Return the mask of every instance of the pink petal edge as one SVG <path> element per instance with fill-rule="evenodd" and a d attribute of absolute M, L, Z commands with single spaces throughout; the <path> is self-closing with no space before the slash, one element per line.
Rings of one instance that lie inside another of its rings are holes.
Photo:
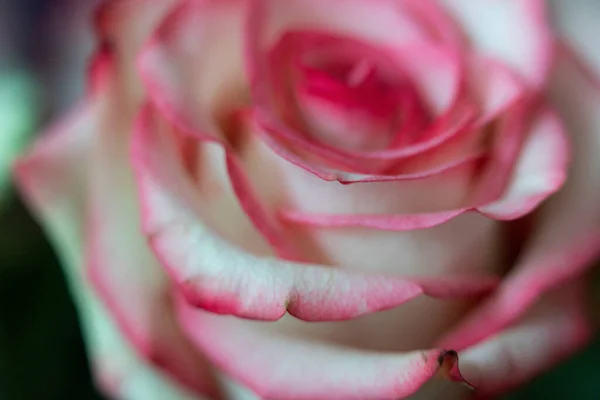
<path fill-rule="evenodd" d="M 253 391 L 262 398 L 285 400 L 299 399 L 316 400 L 337 400 L 396 399 L 405 398 L 416 392 L 424 383 L 437 376 L 451 380 L 466 383 L 459 372 L 456 352 L 436 349 L 391 354 L 384 354 L 344 348 L 267 333 L 254 326 L 244 326 L 247 322 L 213 314 L 193 308 L 183 299 L 178 299 L 179 321 L 193 342 L 210 357 L 213 362 L 235 379 Z"/>

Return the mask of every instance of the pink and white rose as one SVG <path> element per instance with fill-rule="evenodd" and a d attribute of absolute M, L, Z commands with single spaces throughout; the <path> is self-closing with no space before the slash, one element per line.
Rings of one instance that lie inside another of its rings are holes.
<path fill-rule="evenodd" d="M 600 253 L 600 53 L 596 45 L 598 8 L 591 1 L 477 0 L 115 0 L 105 2 L 96 15 L 98 46 L 89 75 L 89 90 L 77 109 L 45 134 L 15 166 L 22 193 L 40 218 L 62 257 L 79 310 L 97 382 L 106 392 L 118 399 L 430 399 L 496 395 L 521 384 L 585 346 L 593 333 L 586 310 L 585 273 Z"/>

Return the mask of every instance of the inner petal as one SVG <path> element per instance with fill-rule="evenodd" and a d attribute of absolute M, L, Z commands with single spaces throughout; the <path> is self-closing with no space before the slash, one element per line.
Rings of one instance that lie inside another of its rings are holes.
<path fill-rule="evenodd" d="M 346 108 L 352 111 L 364 111 L 374 116 L 384 119 L 393 115 L 397 104 L 397 97 L 393 90 L 393 86 L 383 78 L 377 68 L 366 59 L 362 59 L 357 62 L 349 64 L 333 62 L 329 65 L 319 66 L 301 66 L 301 72 L 303 80 L 300 88 L 306 95 L 326 101 L 339 104 L 342 108 Z"/>
<path fill-rule="evenodd" d="M 397 53 L 385 48 L 375 48 L 364 42 L 346 37 L 340 37 L 323 33 L 298 31 L 287 33 L 269 54 L 271 73 L 277 90 L 275 106 L 286 125 L 291 127 L 307 140 L 319 145 L 343 151 L 370 152 L 409 145 L 419 140 L 431 119 L 431 114 L 438 112 L 435 106 L 426 101 L 426 96 L 403 67 L 403 63 Z"/>
<path fill-rule="evenodd" d="M 453 52 L 434 46 L 402 48 L 376 47 L 366 42 L 348 37 L 336 36 L 326 32 L 289 31 L 270 49 L 265 67 L 253 82 L 252 89 L 255 110 L 268 135 L 287 140 L 293 149 L 307 151 L 303 156 L 345 171 L 381 174 L 400 160 L 439 146 L 453 136 L 456 130 L 448 127 L 449 121 L 469 119 L 468 105 L 469 99 L 461 97 L 462 62 Z"/>
<path fill-rule="evenodd" d="M 300 65 L 298 69 L 300 78 L 296 87 L 295 96 L 302 119 L 310 136 L 333 146 L 350 150 L 377 150 L 387 148 L 392 142 L 399 120 L 400 92 L 394 84 L 386 80 L 377 66 L 365 58 L 354 62 L 331 62 L 320 66 Z"/>

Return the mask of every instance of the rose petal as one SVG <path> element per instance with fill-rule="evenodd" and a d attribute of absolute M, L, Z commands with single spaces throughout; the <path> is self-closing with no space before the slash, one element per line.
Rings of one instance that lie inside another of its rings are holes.
<path fill-rule="evenodd" d="M 568 140 L 562 123 L 558 116 L 546 108 L 539 113 L 522 145 L 521 151 L 512 168 L 512 178 L 500 199 L 477 209 L 483 214 L 496 219 L 515 219 L 527 214 L 537 207 L 541 202 L 560 189 L 566 180 L 569 158 Z"/>
<path fill-rule="evenodd" d="M 120 398 L 145 400 L 170 398 L 201 399 L 205 397 L 193 395 L 164 377 L 159 371 L 140 358 L 120 331 L 86 279 L 84 268 L 83 237 L 86 204 L 87 162 L 94 145 L 94 136 L 98 113 L 97 103 L 89 99 L 70 116 L 66 118 L 39 139 L 30 152 L 17 163 L 15 171 L 18 184 L 23 195 L 49 235 L 65 268 L 68 281 L 81 320 L 83 333 L 91 359 L 97 384 L 110 395 Z"/>
<path fill-rule="evenodd" d="M 287 311 L 303 319 L 320 320 L 351 318 L 361 314 L 393 307 L 422 294 L 438 297 L 458 297 L 484 293 L 494 286 L 494 279 L 489 277 L 399 278 L 348 272 L 322 266 L 293 263 L 255 256 L 231 245 L 204 223 L 214 219 L 202 205 L 202 197 L 182 170 L 181 162 L 165 143 L 172 139 L 156 129 L 152 119 L 151 110 L 147 109 L 139 118 L 134 145 L 134 161 L 143 209 L 143 225 L 154 251 L 172 276 L 180 285 L 188 300 L 198 306 L 220 313 L 229 313 L 245 317 L 272 320 L 281 318 Z"/>
<path fill-rule="evenodd" d="M 475 102 L 479 105 L 478 123 L 482 125 L 491 121 L 516 104 L 527 92 L 527 90 L 521 79 L 503 65 L 493 59 L 488 59 L 483 57 L 473 56 L 468 61 L 467 82 L 469 86 L 471 95 L 475 97 Z"/>
<path fill-rule="evenodd" d="M 505 63 L 524 77 L 529 84 L 535 87 L 541 87 L 545 82 L 551 67 L 552 57 L 552 37 L 546 17 L 545 3 L 541 0 L 509 2 L 502 0 L 495 0 L 483 2 L 474 2 L 470 0 L 437 0 L 464 30 L 475 50 Z"/>
<path fill-rule="evenodd" d="M 131 124 L 122 114 L 122 110 L 115 108 L 111 96 L 100 100 L 101 104 L 95 129 L 96 140 L 91 160 L 91 173 L 88 179 L 90 194 L 88 201 L 86 236 L 86 256 L 90 278 L 99 295 L 106 303 L 120 327 L 143 357 L 163 368 L 188 387 L 199 393 L 215 393 L 214 384 L 208 377 L 212 374 L 203 359 L 191 349 L 173 319 L 169 294 L 171 287 L 166 275 L 151 253 L 140 229 L 138 205 L 135 193 L 135 184 L 129 162 L 129 144 Z"/>
<path fill-rule="evenodd" d="M 342 400 L 389 399 L 405 398 L 413 394 L 436 374 L 440 367 L 440 361 L 446 362 L 446 351 L 437 349 L 399 353 L 376 353 L 307 341 L 289 336 L 269 333 L 248 321 L 216 315 L 192 308 L 182 299 L 179 303 L 179 315 L 181 324 L 198 347 L 206 351 L 214 362 L 231 376 L 253 390 L 260 398 L 295 399 L 338 399 Z"/>
<path fill-rule="evenodd" d="M 587 344 L 593 335 L 589 320 L 586 314 L 584 287 L 580 282 L 568 286 L 549 293 L 521 320 L 515 325 L 504 330 L 497 335 L 472 347 L 466 349 L 460 353 L 461 368 L 464 375 L 478 390 L 479 395 L 497 395 L 524 383 L 567 358 Z"/>
<path fill-rule="evenodd" d="M 467 203 L 473 205 L 483 205 L 499 200 L 507 190 L 514 174 L 515 166 L 523 149 L 523 144 L 530 132 L 532 123 L 535 119 L 539 108 L 539 98 L 536 96 L 522 97 L 522 99 L 514 104 L 492 124 L 484 128 L 489 130 L 487 159 L 481 170 Z"/>

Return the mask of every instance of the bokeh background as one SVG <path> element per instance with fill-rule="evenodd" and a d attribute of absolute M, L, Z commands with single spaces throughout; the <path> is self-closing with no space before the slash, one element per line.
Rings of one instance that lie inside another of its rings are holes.
<path fill-rule="evenodd" d="M 93 9 L 99 0 L 0 0 L 0 136 L 0 230 L 0 400 L 79 400 L 104 399 L 93 386 L 75 309 L 55 254 L 41 230 L 12 189 L 4 167 L 42 127 L 74 103 L 83 90 L 87 59 L 94 45 L 89 21 Z M 506 400 L 556 399 L 600 400 L 600 338 L 583 352 L 518 391 L 507 396 Z M 600 285 L 595 285 L 596 291 L 600 294 Z"/>

